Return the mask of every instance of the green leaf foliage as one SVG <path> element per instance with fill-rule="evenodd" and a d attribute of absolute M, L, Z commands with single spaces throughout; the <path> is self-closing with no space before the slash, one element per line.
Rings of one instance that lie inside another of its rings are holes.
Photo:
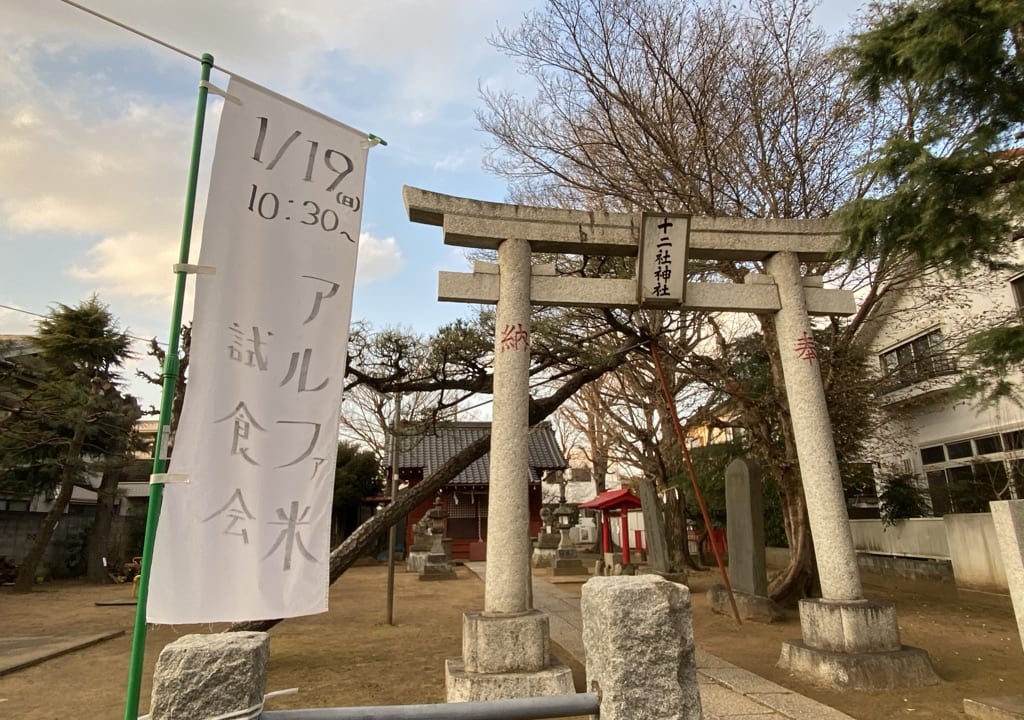
<path fill-rule="evenodd" d="M 923 492 L 918 486 L 916 476 L 912 473 L 892 473 L 880 480 L 883 489 L 879 496 L 881 517 L 885 525 L 893 525 L 900 520 L 915 517 L 920 517 L 930 514 L 930 509 Z"/>
<path fill-rule="evenodd" d="M 88 473 L 99 473 L 126 463 L 135 446 L 134 425 L 142 414 L 136 399 L 122 392 L 117 371 L 129 355 L 129 338 L 104 305 L 94 297 L 76 306 L 57 305 L 39 324 L 38 333 L 30 339 L 30 353 L 0 353 L 0 493 L 23 497 L 56 487 L 68 462 L 75 464 L 75 482 L 83 482 Z M 68 458 L 75 430 L 84 426 L 81 457 Z"/>
<path fill-rule="evenodd" d="M 1020 55 L 1024 31 L 1024 0 L 915 0 L 875 6 L 867 30 L 856 36 L 846 51 L 853 64 L 853 73 L 875 103 L 884 104 L 896 96 L 907 98 L 909 118 L 864 165 L 861 174 L 876 180 L 876 193 L 847 204 L 840 212 L 853 257 L 886 257 L 908 249 L 922 261 L 936 261 L 958 271 L 978 262 L 997 267 L 1009 241 L 1014 220 L 1024 203 L 1020 152 L 1013 145 L 1024 120 L 1024 62 Z"/>

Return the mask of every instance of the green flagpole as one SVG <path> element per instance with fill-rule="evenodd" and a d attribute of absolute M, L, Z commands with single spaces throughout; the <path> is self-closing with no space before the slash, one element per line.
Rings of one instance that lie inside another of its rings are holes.
<path fill-rule="evenodd" d="M 163 483 L 150 483 L 150 490 L 135 622 L 133 631 L 124 720 L 137 720 L 147 628 L 146 613 L 153 548 L 163 493 Z M 179 266 L 176 270 L 176 281 L 169 336 L 164 365 L 160 416 L 154 449 L 153 474 L 166 473 L 167 460 L 161 456 L 165 433 L 169 432 L 175 388 L 179 372 L 179 340 L 187 270 Z M 207 85 L 214 62 L 213 55 L 204 54 L 201 59 L 201 82 L 199 89 L 181 239 L 178 262 L 180 266 L 188 264 L 208 91 Z"/>

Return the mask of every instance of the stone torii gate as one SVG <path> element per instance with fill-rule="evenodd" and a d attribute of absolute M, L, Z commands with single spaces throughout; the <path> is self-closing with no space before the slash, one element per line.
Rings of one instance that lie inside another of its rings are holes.
<path fill-rule="evenodd" d="M 779 664 L 840 686 L 866 688 L 937 682 L 925 651 L 900 645 L 894 606 L 864 600 L 825 399 L 811 333 L 810 315 L 853 315 L 855 307 L 852 292 L 822 288 L 820 279 L 801 277 L 800 263 L 825 260 L 840 250 L 838 231 L 828 221 L 673 217 L 665 214 L 636 215 L 551 209 L 493 203 L 444 195 L 406 186 L 402 192 L 410 221 L 443 227 L 445 244 L 497 250 L 498 264 L 476 263 L 472 273 L 440 272 L 439 300 L 496 305 L 493 409 L 484 609 L 464 614 L 462 658 L 447 661 L 446 680 L 449 702 L 573 692 L 569 668 L 548 664 L 548 618 L 529 606 L 530 549 L 528 533 L 527 454 L 531 306 L 606 307 L 775 313 L 779 345 L 823 598 L 800 601 L 802 640 L 784 643 Z M 744 283 L 681 283 L 681 268 L 677 268 L 680 298 L 668 305 L 646 286 L 654 245 L 641 247 L 641 227 L 668 229 L 677 220 L 688 225 L 688 257 L 763 262 L 768 274 L 749 274 Z M 637 269 L 643 280 L 556 276 L 550 267 L 531 265 L 531 252 L 608 256 L 641 256 Z"/>

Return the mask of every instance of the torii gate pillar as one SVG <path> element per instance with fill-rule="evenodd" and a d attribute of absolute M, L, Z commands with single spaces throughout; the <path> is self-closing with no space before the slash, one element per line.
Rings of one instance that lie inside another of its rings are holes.
<path fill-rule="evenodd" d="M 484 612 L 465 612 L 463 622 L 463 657 L 446 661 L 446 691 L 448 703 L 501 699 L 510 697 L 568 694 L 575 692 L 571 669 L 550 656 L 548 616 L 530 607 L 530 573 L 528 433 L 531 303 L 531 250 L 529 241 L 510 237 L 498 245 L 498 299 L 496 304 L 493 391 L 488 497 L 487 560 Z"/>
<path fill-rule="evenodd" d="M 530 305 L 637 308 L 640 304 L 637 280 L 531 275 L 530 251 L 584 255 L 637 256 L 639 247 L 636 217 L 624 214 L 570 211 L 507 205 L 447 196 L 407 187 L 403 192 L 411 221 L 443 226 L 446 244 L 499 250 L 499 267 L 476 266 L 473 273 L 440 273 L 440 300 L 497 304 L 485 609 L 464 615 L 463 658 L 447 662 L 448 701 L 573 692 L 570 675 L 547 663 L 548 625 L 545 615 L 529 609 L 529 570 L 527 472 Z M 693 218 L 689 232 L 690 257 L 764 262 L 769 276 L 751 274 L 745 283 L 685 283 L 685 299 L 670 309 L 775 313 L 778 340 L 823 598 L 800 601 L 802 640 L 784 642 L 778 665 L 841 689 L 883 689 L 939 683 L 925 651 L 901 645 L 894 605 L 864 600 L 809 316 L 853 314 L 855 307 L 852 292 L 828 289 L 800 275 L 800 263 L 826 259 L 837 252 L 838 230 L 827 221 Z"/>

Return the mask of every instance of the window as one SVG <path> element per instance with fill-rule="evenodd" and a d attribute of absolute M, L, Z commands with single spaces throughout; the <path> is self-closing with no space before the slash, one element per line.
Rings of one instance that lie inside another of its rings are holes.
<path fill-rule="evenodd" d="M 881 354 L 882 367 L 887 377 L 894 381 L 896 388 L 956 371 L 955 363 L 945 350 L 943 336 L 940 330 L 935 330 Z"/>
<path fill-rule="evenodd" d="M 997 453 L 1003 451 L 1002 438 L 998 435 L 993 435 L 989 436 L 979 437 L 974 440 L 979 455 Z"/>
<path fill-rule="evenodd" d="M 1010 283 L 1014 299 L 1018 312 L 1024 313 L 1024 275 L 1021 275 L 1010 281 Z"/>
<path fill-rule="evenodd" d="M 946 449 L 949 459 L 958 459 L 971 457 L 973 454 L 972 448 L 970 440 L 966 440 L 947 444 Z"/>
<path fill-rule="evenodd" d="M 922 448 L 920 452 L 923 464 L 930 464 L 945 462 L 945 453 L 942 445 L 938 445 L 936 446 Z"/>

